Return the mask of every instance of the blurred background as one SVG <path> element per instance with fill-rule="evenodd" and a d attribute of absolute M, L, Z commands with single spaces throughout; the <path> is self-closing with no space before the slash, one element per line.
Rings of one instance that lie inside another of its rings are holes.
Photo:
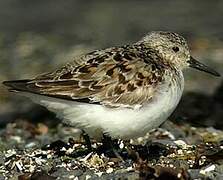
<path fill-rule="evenodd" d="M 55 69 L 57 66 L 72 60 L 73 56 L 93 50 L 130 43 L 138 40 L 149 31 L 160 30 L 164 30 L 173 31 L 181 34 L 188 40 L 191 50 L 192 55 L 197 59 L 212 67 L 222 74 L 223 70 L 223 25 L 222 21 L 223 13 L 223 1 L 219 0 L 212 1 L 208 0 L 199 0 L 195 1 L 181 0 L 182 1 L 175 0 L 165 1 L 161 0 L 121 1 L 99 1 L 93 0 L 89 1 L 73 0 L 40 0 L 36 1 L 24 0 L 0 0 L 0 81 L 33 77 L 38 74 Z M 207 74 L 193 70 L 188 70 L 185 74 L 186 82 L 184 96 L 180 104 L 171 119 L 176 121 L 181 120 L 186 120 L 208 126 L 214 126 L 218 128 L 223 128 L 222 117 L 223 113 L 223 88 L 221 82 L 223 77 L 217 78 Z M 0 125 L 4 126 L 6 124 L 22 118 L 33 120 L 37 120 L 44 119 L 48 113 L 45 109 L 33 104 L 32 102 L 25 98 L 13 95 L 8 92 L 6 88 L 0 85 Z"/>

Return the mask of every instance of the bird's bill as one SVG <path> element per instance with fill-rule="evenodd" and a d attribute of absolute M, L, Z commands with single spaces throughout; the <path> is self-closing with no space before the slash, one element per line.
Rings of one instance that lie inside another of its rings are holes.
<path fill-rule="evenodd" d="M 196 60 L 192 57 L 191 56 L 189 62 L 188 60 L 189 66 L 190 67 L 200 70 L 201 71 L 202 71 L 206 72 L 215 76 L 220 76 L 220 74 L 214 70 L 203 64 Z"/>

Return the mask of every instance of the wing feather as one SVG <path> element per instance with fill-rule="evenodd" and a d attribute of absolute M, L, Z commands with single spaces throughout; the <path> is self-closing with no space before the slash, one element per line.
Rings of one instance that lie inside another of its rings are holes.
<path fill-rule="evenodd" d="M 75 61 L 53 72 L 41 75 L 31 80 L 14 83 L 7 82 L 7 85 L 18 91 L 26 91 L 43 95 L 74 100 L 88 99 L 90 103 L 98 103 L 113 107 L 117 107 L 121 105 L 127 106 L 140 105 L 152 98 L 156 88 L 157 84 L 162 83 L 163 71 L 158 67 L 154 67 L 154 63 L 152 63 L 152 58 L 147 55 L 149 54 L 144 55 L 139 53 L 140 52 L 133 48 L 127 50 L 122 47 L 120 48 L 115 48 L 92 52 L 75 59 Z M 145 57 L 148 60 L 145 62 Z"/>

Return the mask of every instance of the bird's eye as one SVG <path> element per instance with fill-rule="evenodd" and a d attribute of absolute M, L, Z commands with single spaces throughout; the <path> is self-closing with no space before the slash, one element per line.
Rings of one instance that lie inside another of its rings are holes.
<path fill-rule="evenodd" d="M 176 46 L 171 49 L 175 52 L 175 53 L 179 51 L 179 47 Z"/>

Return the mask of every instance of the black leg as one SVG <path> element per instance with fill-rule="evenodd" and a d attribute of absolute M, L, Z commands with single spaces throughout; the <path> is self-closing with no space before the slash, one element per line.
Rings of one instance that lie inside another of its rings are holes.
<path fill-rule="evenodd" d="M 107 136 L 108 135 L 103 135 L 103 137 L 102 142 L 104 147 L 109 150 L 112 150 L 113 154 L 119 159 L 122 161 L 124 161 L 123 159 L 118 152 L 117 149 L 119 149 L 118 142 L 119 141 L 115 140 L 112 141 L 111 137 Z"/>
<path fill-rule="evenodd" d="M 90 138 L 86 132 L 84 131 L 82 131 L 82 135 L 85 142 L 89 151 L 92 151 L 92 148 Z"/>

